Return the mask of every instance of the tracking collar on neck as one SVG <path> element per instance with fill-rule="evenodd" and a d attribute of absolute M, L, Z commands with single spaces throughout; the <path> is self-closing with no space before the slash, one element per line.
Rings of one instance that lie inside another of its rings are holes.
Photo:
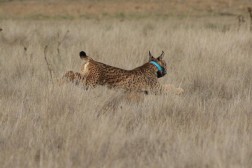
<path fill-rule="evenodd" d="M 152 64 L 157 67 L 158 71 L 157 72 L 157 77 L 159 78 L 163 77 L 166 73 L 166 72 L 165 68 L 160 65 L 156 62 L 154 61 L 150 61 L 150 64 Z"/>

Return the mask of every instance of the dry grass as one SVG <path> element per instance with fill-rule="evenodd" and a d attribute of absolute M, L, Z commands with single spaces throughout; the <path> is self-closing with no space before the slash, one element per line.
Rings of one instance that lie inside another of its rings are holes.
<path fill-rule="evenodd" d="M 184 17 L 189 15 L 191 16 L 214 15 L 225 15 L 230 16 L 244 13 L 251 4 L 249 0 L 183 0 L 130 0 L 126 1 L 120 0 L 59 0 L 14 0 L 10 1 L 6 0 L 0 0 L 0 18 L 7 18 L 18 19 L 22 18 L 37 19 L 45 19 L 52 18 L 63 19 L 86 18 L 94 17 L 98 19 L 101 19 L 113 16 L 121 18 L 130 17 L 138 18 L 145 17 L 165 17 L 176 16 L 178 15 Z"/>
<path fill-rule="evenodd" d="M 238 33 L 236 24 L 221 21 L 217 23 L 190 21 L 159 20 L 123 21 L 112 20 L 102 21 L 87 20 L 79 21 L 1 21 L 0 44 L 0 88 L 0 167 L 117 167 L 200 167 L 250 167 L 252 163 L 252 95 L 251 91 L 252 83 L 252 47 L 252 34 L 243 27 Z M 122 94 L 102 87 L 93 90 L 85 91 L 81 88 L 68 85 L 61 87 L 52 84 L 51 78 L 45 59 L 45 53 L 53 73 L 53 79 L 59 77 L 66 71 L 70 69 L 78 72 L 80 65 L 78 54 L 80 50 L 84 50 L 95 59 L 114 66 L 130 69 L 140 65 L 148 59 L 148 51 L 158 54 L 163 50 L 167 53 L 165 57 L 169 66 L 168 75 L 161 80 L 162 83 L 180 84 L 186 91 L 183 96 L 170 95 L 164 96 L 145 96 L 143 100 L 137 103 L 124 101 L 115 102 L 118 108 L 104 111 L 98 118 L 97 113 L 109 101 Z"/>

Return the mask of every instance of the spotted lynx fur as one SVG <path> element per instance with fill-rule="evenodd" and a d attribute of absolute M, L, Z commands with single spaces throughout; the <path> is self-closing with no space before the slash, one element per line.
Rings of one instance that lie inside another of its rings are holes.
<path fill-rule="evenodd" d="M 72 82 L 76 84 L 81 84 L 87 88 L 93 88 L 98 85 L 107 86 L 108 88 L 121 89 L 128 91 L 140 92 L 156 94 L 165 94 L 169 92 L 173 92 L 176 94 L 181 94 L 183 91 L 183 89 L 174 87 L 173 85 L 161 85 L 158 80 L 158 78 L 163 77 L 166 73 L 166 63 L 163 59 L 164 55 L 164 51 L 160 56 L 155 59 L 149 51 L 149 61 L 141 66 L 131 70 L 126 70 L 115 67 L 98 62 L 94 60 L 90 57 L 86 55 L 87 54 L 83 51 L 80 52 L 80 57 L 83 61 L 80 72 L 69 71 L 63 76 L 63 80 Z"/>

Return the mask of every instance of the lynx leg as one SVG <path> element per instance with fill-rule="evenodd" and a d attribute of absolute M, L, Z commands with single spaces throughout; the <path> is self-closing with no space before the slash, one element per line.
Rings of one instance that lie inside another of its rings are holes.
<path fill-rule="evenodd" d="M 61 77 L 71 82 L 73 82 L 75 78 L 75 73 L 72 71 L 67 71 L 69 72 L 65 73 L 63 77 Z"/>
<path fill-rule="evenodd" d="M 87 90 L 90 86 L 90 88 L 95 88 L 98 83 L 99 76 L 95 74 L 91 75 L 88 75 L 86 78 L 86 83 L 85 83 L 87 88 L 86 88 Z"/>
<path fill-rule="evenodd" d="M 69 71 L 65 73 L 62 77 L 63 78 L 58 79 L 58 82 L 59 86 L 60 86 L 67 82 L 72 81 L 73 81 L 74 77 L 74 72 L 73 71 Z"/>
<path fill-rule="evenodd" d="M 62 83 L 70 82 L 75 83 L 77 85 L 84 80 L 84 78 L 80 73 L 71 71 L 69 71 L 65 73 L 59 82 L 60 85 L 64 84 Z"/>

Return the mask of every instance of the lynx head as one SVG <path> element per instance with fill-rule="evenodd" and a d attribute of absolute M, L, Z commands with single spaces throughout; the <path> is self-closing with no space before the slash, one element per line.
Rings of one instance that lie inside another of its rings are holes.
<path fill-rule="evenodd" d="M 163 60 L 164 54 L 163 50 L 162 53 L 162 54 L 156 58 L 152 56 L 151 52 L 149 50 L 149 63 L 150 63 L 157 67 L 158 71 L 157 72 L 157 77 L 159 78 L 164 76 L 164 74 L 165 76 L 167 72 L 167 68 L 165 60 Z"/>

